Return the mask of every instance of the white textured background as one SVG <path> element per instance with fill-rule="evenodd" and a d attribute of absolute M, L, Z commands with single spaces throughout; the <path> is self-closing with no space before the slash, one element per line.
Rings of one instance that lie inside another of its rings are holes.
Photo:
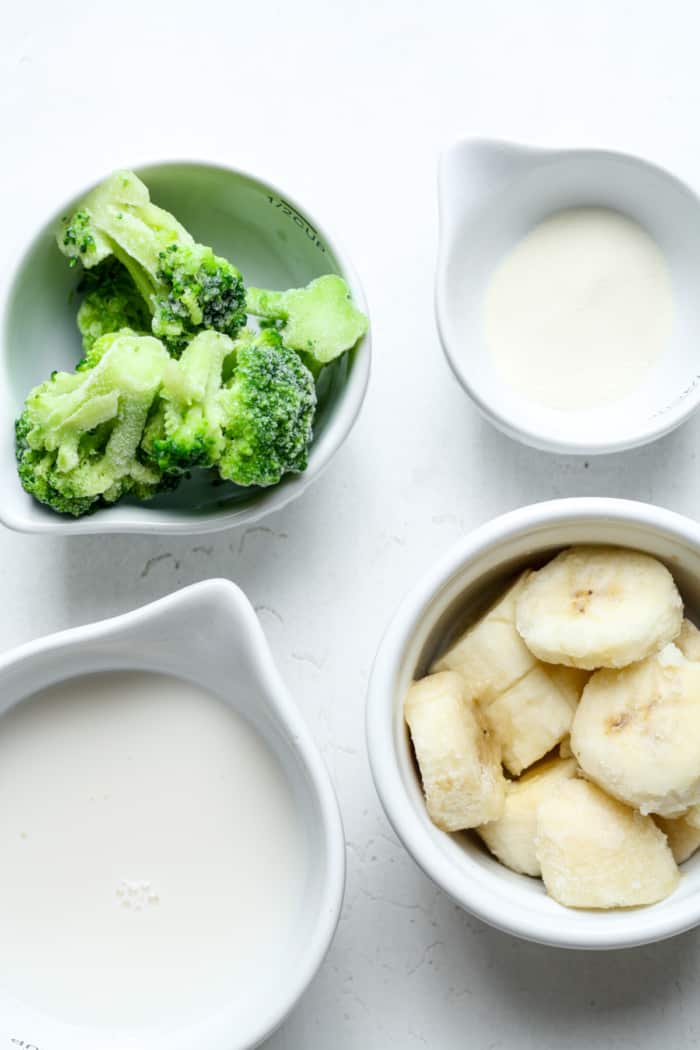
<path fill-rule="evenodd" d="M 83 184 L 117 166 L 172 156 L 194 156 L 232 163 L 269 177 L 310 208 L 347 248 L 365 284 L 372 313 L 375 360 L 369 395 L 357 428 L 324 477 L 296 504 L 255 527 L 198 539 L 78 538 L 68 541 L 0 534 L 0 647 L 128 609 L 209 575 L 237 580 L 257 607 L 276 659 L 326 758 L 338 791 L 346 825 L 349 873 L 346 903 L 334 946 L 316 982 L 267 1050 L 410 1050 L 415 1047 L 539 1050 L 687 1048 L 700 1045 L 700 933 L 646 949 L 603 955 L 560 953 L 511 940 L 461 913 L 418 872 L 388 828 L 370 782 L 363 737 L 364 696 L 371 662 L 383 629 L 402 595 L 447 546 L 476 524 L 523 503 L 557 496 L 597 494 L 640 498 L 700 516 L 697 453 L 700 419 L 649 449 L 587 462 L 520 449 L 479 419 L 444 364 L 433 322 L 432 287 L 436 242 L 435 164 L 439 149 L 456 137 L 480 134 L 548 145 L 596 145 L 643 153 L 700 187 L 700 8 L 690 0 L 553 2 L 413 0 L 290 0 L 44 3 L 26 0 L 3 7 L 0 22 L 1 229 L 23 212 L 41 218 Z"/>

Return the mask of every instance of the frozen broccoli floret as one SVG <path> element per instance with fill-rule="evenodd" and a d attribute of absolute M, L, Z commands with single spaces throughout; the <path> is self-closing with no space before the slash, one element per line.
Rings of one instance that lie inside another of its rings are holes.
<path fill-rule="evenodd" d="M 26 410 L 17 420 L 15 426 L 16 450 L 18 474 L 22 485 L 27 492 L 40 502 L 49 506 L 56 512 L 77 517 L 88 513 L 95 509 L 96 503 L 94 497 L 80 497 L 57 489 L 53 483 L 53 473 L 55 465 L 55 452 L 49 452 L 42 448 L 32 449 L 27 442 L 27 435 L 34 428 Z"/>
<path fill-rule="evenodd" d="M 192 245 L 194 241 L 186 229 L 168 212 L 152 204 L 147 187 L 133 172 L 123 171 L 113 173 L 87 195 L 74 213 L 63 218 L 57 236 L 59 248 L 69 259 L 80 260 L 88 270 L 105 258 L 124 250 L 127 257 L 125 264 L 133 262 L 148 273 L 156 270 L 160 252 L 172 244 Z M 120 249 L 123 240 L 128 242 L 128 249 Z M 146 274 L 139 272 L 139 277 L 147 281 Z"/>
<path fill-rule="evenodd" d="M 251 314 L 273 324 L 281 333 L 286 346 L 299 353 L 308 355 L 311 363 L 320 367 L 327 364 L 354 346 L 367 330 L 368 322 L 366 316 L 353 305 L 347 283 L 338 275 L 325 275 L 314 280 L 304 288 L 281 291 L 272 291 L 255 288 L 247 288 L 247 310 Z"/>
<path fill-rule="evenodd" d="M 111 247 L 108 242 L 94 225 L 92 216 L 89 211 L 81 208 L 71 215 L 63 217 L 59 238 L 59 246 L 64 254 L 69 258 L 70 265 L 75 266 L 79 258 L 86 267 L 96 265 L 111 253 Z"/>
<path fill-rule="evenodd" d="M 205 332 L 195 338 L 178 361 L 169 363 L 159 401 L 154 407 L 145 430 L 142 447 L 145 454 L 163 473 L 180 474 L 196 467 L 217 467 L 222 478 L 247 486 L 275 484 L 286 471 L 302 471 L 306 466 L 316 400 L 313 378 L 296 353 L 283 345 L 279 334 L 270 330 L 257 334 L 247 330 L 235 343 L 219 333 Z"/>
<path fill-rule="evenodd" d="M 150 333 L 151 320 L 147 306 L 126 269 L 114 258 L 108 258 L 92 269 L 85 270 L 77 291 L 85 293 L 78 312 L 77 321 L 85 353 L 89 352 L 97 340 L 106 334 L 128 329 L 141 334 Z"/>
<path fill-rule="evenodd" d="M 223 446 L 224 409 L 221 401 L 223 363 L 235 346 L 229 338 L 217 332 L 205 331 L 194 338 L 177 362 L 171 362 L 166 372 L 160 399 L 146 427 L 142 447 L 149 459 L 155 462 L 162 472 L 178 475 L 195 467 L 209 467 L 215 464 Z"/>
<path fill-rule="evenodd" d="M 221 393 L 224 421 L 223 428 L 224 446 L 218 464 L 220 476 L 243 486 L 269 486 L 277 483 L 286 472 L 303 472 L 307 466 L 316 402 L 316 392 L 313 377 L 294 350 L 285 346 L 278 332 L 266 330 L 252 340 L 247 338 L 237 346 L 233 376 Z"/>
<path fill-rule="evenodd" d="M 64 219 L 57 236 L 59 246 L 72 262 L 79 259 L 88 270 L 111 254 L 126 267 L 149 309 L 153 334 L 162 339 L 176 357 L 199 330 L 210 328 L 233 337 L 245 321 L 245 291 L 241 274 L 230 262 L 215 255 L 211 248 L 196 243 L 186 229 L 169 213 L 151 202 L 147 188 L 134 173 L 126 171 L 113 174 L 86 197 L 75 214 Z"/>
<path fill-rule="evenodd" d="M 241 274 L 225 260 L 214 255 L 211 249 L 200 245 L 185 246 L 173 245 L 161 253 L 156 277 L 167 293 L 156 297 L 152 331 L 171 345 L 182 346 L 192 334 L 202 329 L 212 329 L 223 334 L 234 335 L 245 321 L 244 291 Z"/>
<path fill-rule="evenodd" d="M 163 484 L 162 473 L 141 461 L 140 444 L 146 420 L 162 383 L 165 369 L 171 362 L 164 346 L 152 337 L 119 333 L 104 336 L 107 347 L 91 370 L 72 373 L 57 373 L 31 391 L 16 425 L 18 472 L 23 486 L 31 495 L 59 512 L 79 516 L 104 503 L 111 503 L 134 488 L 141 499 L 159 491 Z M 92 350 L 99 352 L 101 348 L 99 339 Z"/>

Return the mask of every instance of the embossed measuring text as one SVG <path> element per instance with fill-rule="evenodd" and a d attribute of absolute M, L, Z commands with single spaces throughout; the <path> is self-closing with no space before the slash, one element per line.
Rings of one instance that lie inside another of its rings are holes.
<path fill-rule="evenodd" d="M 326 248 L 315 229 L 293 206 L 283 199 L 267 193 L 267 200 L 274 207 L 280 210 L 295 223 L 318 248 L 322 253 L 326 254 Z"/>

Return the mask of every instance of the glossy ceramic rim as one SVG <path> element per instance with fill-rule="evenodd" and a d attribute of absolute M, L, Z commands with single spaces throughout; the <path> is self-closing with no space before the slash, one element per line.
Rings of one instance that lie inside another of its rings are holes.
<path fill-rule="evenodd" d="M 351 432 L 361 409 L 369 382 L 371 362 L 371 322 L 368 331 L 355 347 L 352 366 L 319 440 L 312 443 L 308 467 L 304 473 L 287 477 L 284 484 L 261 490 L 251 505 L 221 513 L 204 512 L 191 517 L 179 510 L 172 510 L 172 520 L 147 519 L 148 504 L 134 509 L 143 513 L 132 521 L 110 521 L 108 509 L 80 518 L 31 519 L 10 500 L 0 503 L 0 523 L 17 532 L 38 534 L 91 535 L 109 534 L 149 534 L 194 535 L 210 533 L 255 522 L 268 514 L 281 509 L 299 496 L 319 477 Z M 136 173 L 155 167 L 182 166 L 211 168 L 247 180 L 285 201 L 314 228 L 336 261 L 339 273 L 348 282 L 354 303 L 369 317 L 368 304 L 357 273 L 349 258 L 324 225 L 283 189 L 267 179 L 246 170 L 215 161 L 199 158 L 139 160 L 133 169 Z M 28 251 L 73 200 L 81 198 L 100 182 L 99 178 L 80 189 L 42 220 L 16 248 L 15 257 L 18 261 L 7 276 L 0 300 L 0 336 L 3 340 L 7 327 L 7 315 L 16 280 Z M 0 351 L 0 418 L 14 419 L 14 410 L 9 393 L 7 354 Z"/>
<path fill-rule="evenodd" d="M 531 505 L 498 517 L 480 527 L 450 549 L 406 596 L 392 619 L 378 651 L 370 678 L 366 714 L 366 732 L 370 765 L 377 794 L 395 833 L 423 872 L 464 909 L 503 932 L 549 946 L 582 949 L 616 949 L 647 944 L 685 932 L 700 923 L 700 894 L 675 902 L 671 910 L 635 909 L 636 925 L 624 934 L 611 934 L 593 912 L 590 925 L 583 933 L 568 928 L 565 908 L 557 919 L 543 922 L 513 904 L 498 877 L 486 872 L 470 880 L 440 851 L 416 818 L 415 809 L 406 791 L 395 753 L 396 697 L 397 678 L 413 638 L 434 605 L 457 580 L 465 566 L 477 563 L 482 556 L 497 551 L 505 541 L 555 526 L 610 521 L 645 526 L 680 543 L 700 555 L 700 525 L 679 514 L 641 502 L 603 498 L 569 498 Z"/>
<path fill-rule="evenodd" d="M 511 150 L 544 158 L 588 154 L 634 163 L 679 186 L 692 197 L 700 210 L 700 197 L 690 185 L 667 169 L 639 155 L 613 150 L 582 146 L 562 148 L 547 148 L 502 139 L 468 138 L 457 142 L 443 151 L 439 157 L 438 187 L 440 231 L 434 295 L 434 309 L 439 338 L 445 357 L 454 376 L 483 417 L 512 439 L 544 452 L 588 456 L 608 454 L 634 449 L 656 441 L 681 426 L 696 410 L 700 402 L 700 384 L 674 408 L 658 418 L 657 425 L 649 424 L 633 431 L 625 439 L 598 441 L 593 433 L 588 439 L 562 441 L 553 431 L 524 426 L 512 417 L 503 414 L 494 400 L 486 400 L 477 393 L 470 380 L 468 370 L 460 366 L 460 354 L 453 352 L 448 323 L 449 310 L 446 302 L 444 274 L 449 253 L 445 228 L 446 194 L 444 187 L 444 171 L 448 164 L 451 152 L 465 146 L 499 148 Z"/>
<path fill-rule="evenodd" d="M 319 901 L 313 935 L 300 945 L 297 963 L 293 971 L 288 973 L 286 987 L 280 986 L 269 995 L 269 1014 L 260 1017 L 255 1029 L 241 1036 L 231 1032 L 230 1050 L 251 1050 L 269 1037 L 284 1021 L 303 995 L 322 964 L 333 940 L 340 916 L 344 894 L 346 869 L 345 842 L 341 814 L 329 774 L 304 720 L 278 672 L 262 628 L 252 606 L 241 589 L 231 581 L 223 578 L 212 578 L 188 586 L 130 612 L 49 635 L 24 644 L 0 655 L 0 677 L 44 656 L 70 649 L 79 650 L 89 643 L 98 643 L 123 634 L 128 638 L 146 624 L 167 619 L 177 609 L 186 608 L 190 614 L 199 607 L 225 614 L 226 607 L 231 610 L 233 624 L 243 630 L 271 707 L 279 714 L 278 726 L 287 738 L 290 747 L 298 756 L 307 775 L 311 793 L 315 796 L 321 820 L 308 830 L 321 843 L 327 866 L 327 877 Z M 86 662 L 85 671 L 74 674 L 94 672 L 96 667 Z M 196 1036 L 200 1024 L 184 1027 Z M 134 661 L 134 668 L 144 669 L 140 661 Z M 207 1045 L 220 1046 L 205 1037 Z"/>

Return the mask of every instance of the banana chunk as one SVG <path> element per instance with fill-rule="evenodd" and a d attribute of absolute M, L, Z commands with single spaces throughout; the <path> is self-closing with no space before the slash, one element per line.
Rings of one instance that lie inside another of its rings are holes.
<path fill-rule="evenodd" d="M 700 631 L 689 619 L 684 619 L 682 624 L 681 631 L 674 643 L 688 660 L 695 661 L 700 661 Z"/>
<path fill-rule="evenodd" d="M 535 839 L 538 807 L 543 800 L 556 793 L 560 784 L 576 775 L 577 765 L 574 760 L 553 759 L 535 767 L 518 780 L 507 783 L 504 811 L 500 818 L 478 829 L 478 833 L 490 851 L 505 865 L 515 872 L 531 876 L 540 876 L 541 868 L 535 852 Z"/>
<path fill-rule="evenodd" d="M 535 659 L 516 630 L 515 623 L 516 601 L 524 586 L 529 573 L 525 572 L 478 622 L 470 627 L 434 664 L 430 671 L 458 671 L 465 678 L 473 695 L 482 703 L 488 703 L 514 684 L 535 666 Z"/>
<path fill-rule="evenodd" d="M 525 579 L 516 597 L 516 624 L 518 632 L 534 655 L 545 662 L 593 670 L 604 667 L 621 668 L 648 657 L 679 635 L 682 621 L 682 600 L 670 573 L 659 561 L 649 555 L 621 548 L 581 546 L 565 550 L 541 569 Z"/>
<path fill-rule="evenodd" d="M 503 763 L 511 774 L 517 775 L 552 750 L 570 731 L 574 714 L 570 693 L 559 688 L 544 665 L 538 665 L 484 708 L 484 716 L 501 747 Z"/>
<path fill-rule="evenodd" d="M 685 817 L 669 818 L 654 816 L 654 821 L 667 837 L 668 844 L 677 864 L 681 864 L 696 852 L 700 844 L 700 830 L 689 823 Z"/>
<path fill-rule="evenodd" d="M 535 847 L 547 893 L 566 907 L 603 909 L 651 904 L 668 896 L 678 884 L 679 872 L 665 837 L 650 817 L 642 815 L 607 796 L 594 785 L 578 779 L 571 779 L 559 786 L 538 808 Z"/>
<path fill-rule="evenodd" d="M 421 775 L 429 817 L 437 826 L 449 832 L 475 827 L 498 818 L 503 811 L 506 784 L 500 762 L 500 749 L 484 721 L 477 704 L 470 696 L 461 675 L 449 671 L 434 674 L 412 684 L 405 698 L 404 715 L 409 727 L 414 749 Z"/>
<path fill-rule="evenodd" d="M 571 734 L 571 748 L 583 771 L 608 793 L 647 814 L 654 813 L 667 817 L 679 816 L 700 802 L 700 663 L 688 661 L 674 644 L 669 644 L 659 653 L 621 671 L 602 670 L 593 675 L 585 688 L 574 718 Z"/>
<path fill-rule="evenodd" d="M 477 623 L 470 627 L 462 637 L 435 662 L 433 670 L 456 670 L 465 680 L 469 694 L 478 702 L 502 749 L 503 761 L 510 773 L 517 775 L 552 750 L 569 731 L 575 709 L 589 673 L 576 668 L 545 664 L 535 659 L 523 642 L 515 627 L 516 604 L 529 575 L 526 571 Z"/>
<path fill-rule="evenodd" d="M 577 668 L 559 665 L 541 664 L 547 671 L 551 679 L 565 697 L 574 712 L 579 702 L 586 684 L 591 676 L 591 672 Z"/>

